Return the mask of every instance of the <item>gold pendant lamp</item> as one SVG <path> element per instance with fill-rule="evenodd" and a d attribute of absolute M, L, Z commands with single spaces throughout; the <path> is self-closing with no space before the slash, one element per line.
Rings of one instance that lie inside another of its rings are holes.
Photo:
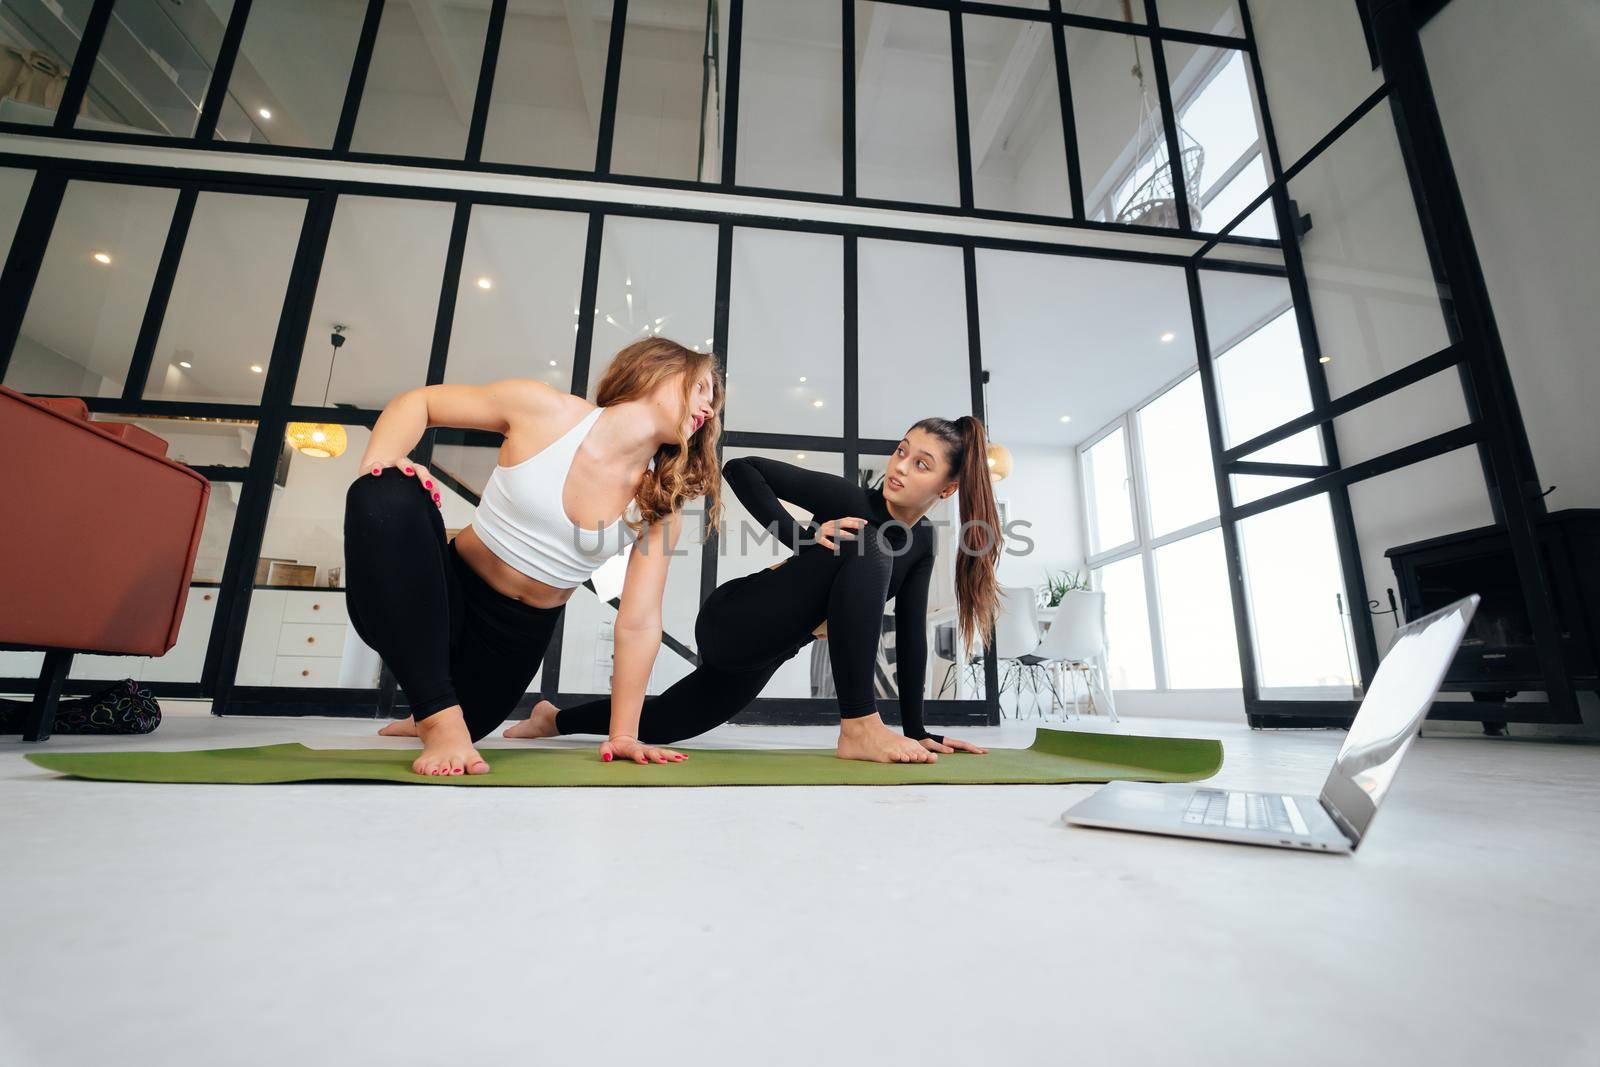
<path fill-rule="evenodd" d="M 293 422 L 288 425 L 286 436 L 287 442 L 303 455 L 316 459 L 338 458 L 347 448 L 347 435 L 344 427 L 336 423 L 312 422 Z M 347 327 L 336 324 L 331 340 L 333 351 L 330 356 L 330 367 L 328 381 L 325 387 L 323 406 L 327 406 L 334 364 L 339 349 L 345 342 L 344 332 Z"/>

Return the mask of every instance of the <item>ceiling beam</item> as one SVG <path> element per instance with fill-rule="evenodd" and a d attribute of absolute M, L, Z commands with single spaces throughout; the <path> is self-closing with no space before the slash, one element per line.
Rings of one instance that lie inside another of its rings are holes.
<path fill-rule="evenodd" d="M 435 63 L 448 97 L 459 120 L 465 124 L 471 124 L 479 70 L 464 71 L 449 38 L 444 19 L 445 0 L 411 0 L 411 4 L 425 44 Z"/>
<path fill-rule="evenodd" d="M 996 81 L 983 110 L 972 127 L 971 138 L 972 169 L 975 174 L 980 171 L 989 153 L 998 144 L 1002 146 L 1017 124 L 1031 99 L 1027 90 L 1037 82 L 1046 48 L 1050 46 L 1047 24 L 1021 21 L 1020 30 L 1002 62 Z"/>
<path fill-rule="evenodd" d="M 864 28 L 858 20 L 856 39 L 857 128 L 856 137 L 858 143 L 869 142 L 872 130 L 862 121 L 871 119 L 877 112 L 876 104 L 886 79 L 883 69 L 886 62 L 886 40 L 896 9 L 890 5 L 880 3 L 858 9 L 866 23 Z"/>
<path fill-rule="evenodd" d="M 601 43 L 589 0 L 562 0 L 575 54 L 575 61 L 585 108 L 592 129 L 598 131 L 599 126 L 607 49 Z"/>

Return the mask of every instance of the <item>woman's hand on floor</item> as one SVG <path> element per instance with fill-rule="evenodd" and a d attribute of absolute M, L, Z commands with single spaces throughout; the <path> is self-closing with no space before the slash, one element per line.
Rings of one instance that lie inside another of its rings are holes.
<path fill-rule="evenodd" d="M 978 754 L 985 754 L 988 750 L 968 742 L 946 736 L 942 744 L 930 737 L 921 739 L 921 744 L 931 751 L 938 753 L 948 753 L 960 751 Z"/>
<path fill-rule="evenodd" d="M 395 467 L 409 477 L 415 478 L 420 486 L 428 493 L 435 504 L 442 509 L 442 495 L 434 477 L 426 467 L 403 456 L 391 460 L 369 455 L 363 457 L 362 477 L 378 477 L 384 467 Z"/>
<path fill-rule="evenodd" d="M 615 759 L 630 759 L 641 764 L 656 763 L 681 762 L 687 759 L 687 755 L 669 749 L 644 745 L 634 738 L 626 736 L 619 736 L 602 743 L 600 747 L 601 759 L 607 761 Z"/>

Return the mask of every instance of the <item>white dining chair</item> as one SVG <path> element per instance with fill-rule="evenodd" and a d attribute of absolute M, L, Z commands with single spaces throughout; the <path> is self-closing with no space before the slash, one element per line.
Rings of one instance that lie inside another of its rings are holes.
<path fill-rule="evenodd" d="M 965 693 L 982 696 L 984 687 L 984 663 L 981 653 L 975 658 L 969 658 L 964 665 L 959 662 L 956 646 L 958 638 L 958 623 L 954 621 L 940 621 L 934 627 L 935 657 L 949 661 L 934 699 L 943 699 L 946 692 L 953 689 L 958 700 L 963 692 L 962 683 L 966 683 Z"/>
<path fill-rule="evenodd" d="M 1073 589 L 1065 595 L 1035 654 L 1049 665 L 1052 674 L 1051 695 L 1064 709 L 1065 701 L 1054 682 L 1055 675 L 1064 674 L 1072 678 L 1073 708 L 1079 708 L 1078 681 L 1081 675 L 1089 710 L 1100 710 L 1095 695 L 1096 688 L 1100 691 L 1106 713 L 1112 721 L 1119 721 L 1111 694 L 1105 667 L 1107 652 L 1104 593 Z"/>
<path fill-rule="evenodd" d="M 1024 678 L 1034 696 L 1034 707 L 1036 711 L 1039 698 L 1038 678 L 1040 674 L 1048 675 L 1043 669 L 1043 659 L 1034 654 L 1040 643 L 1040 632 L 1036 610 L 1037 596 L 1035 587 L 1027 586 L 1013 587 L 999 586 L 999 608 L 994 627 L 996 657 L 1001 669 L 1000 696 L 1015 683 L 1017 702 L 1017 718 L 1021 716 L 1021 696 Z M 1000 711 L 1004 714 L 1003 698 Z"/>

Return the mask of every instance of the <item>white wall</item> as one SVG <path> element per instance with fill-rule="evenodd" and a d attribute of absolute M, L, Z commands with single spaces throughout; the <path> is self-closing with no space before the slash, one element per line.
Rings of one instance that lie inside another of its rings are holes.
<path fill-rule="evenodd" d="M 1030 446 L 1010 447 L 1014 466 L 1011 475 L 995 485 L 996 500 L 1006 502 L 1009 523 L 1027 522 L 1009 540 L 998 569 L 999 581 L 1006 586 L 1030 585 L 1042 589 L 1047 575 L 1053 575 L 1063 569 L 1082 572 L 1084 555 L 1078 469 L 1073 448 L 1049 449 Z"/>
<path fill-rule="evenodd" d="M 1600 7 L 1591 0 L 1548 0 L 1519 6 L 1514 19 L 1494 0 L 1455 0 L 1424 27 L 1422 38 L 1435 94 L 1541 481 L 1557 487 L 1546 502 L 1551 509 L 1600 506 L 1600 422 L 1592 412 L 1600 387 L 1600 303 L 1594 300 L 1594 278 L 1600 274 L 1600 213 L 1593 208 L 1594 191 L 1600 184 L 1600 155 L 1595 148 L 1594 102 L 1600 99 Z"/>

